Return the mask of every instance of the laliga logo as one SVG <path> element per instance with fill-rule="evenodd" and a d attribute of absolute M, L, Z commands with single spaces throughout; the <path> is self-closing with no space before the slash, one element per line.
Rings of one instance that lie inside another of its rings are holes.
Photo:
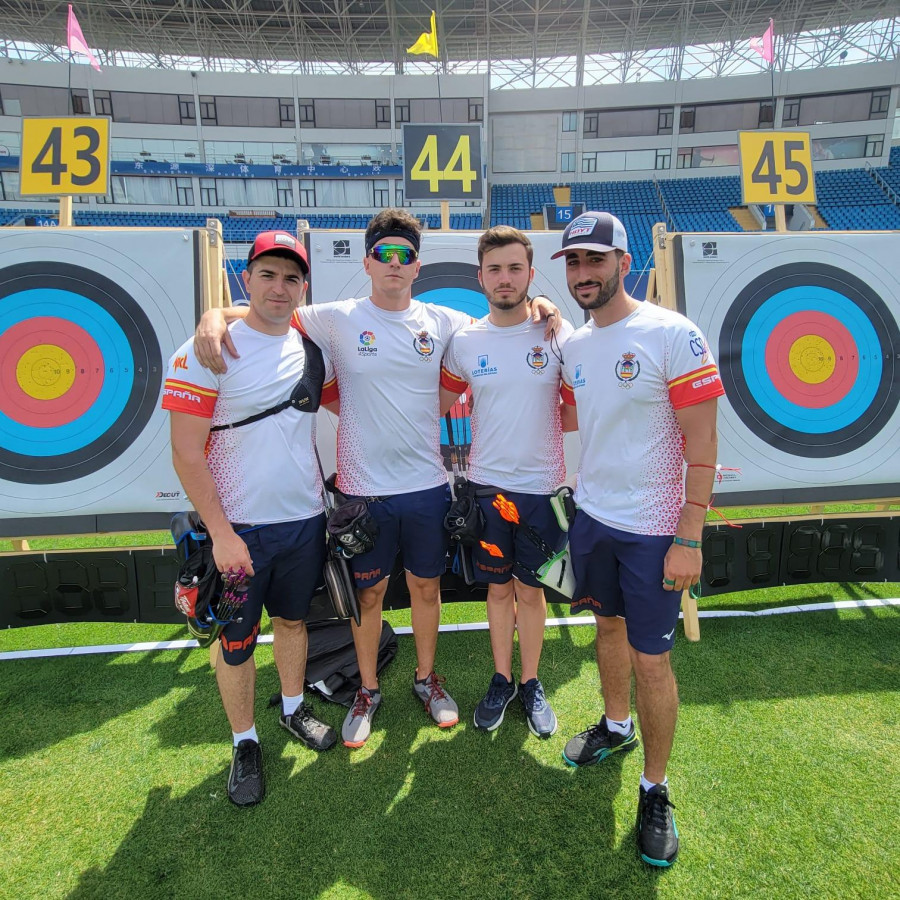
<path fill-rule="evenodd" d="M 624 352 L 622 356 L 621 360 L 616 363 L 615 369 L 615 373 L 620 382 L 620 386 L 626 388 L 631 388 L 631 382 L 638 377 L 640 370 L 640 364 L 636 359 L 634 353 L 628 352 Z"/>
<path fill-rule="evenodd" d="M 361 345 L 368 347 L 372 345 L 375 341 L 375 336 L 373 332 L 369 331 L 365 331 L 360 334 L 359 339 Z"/>

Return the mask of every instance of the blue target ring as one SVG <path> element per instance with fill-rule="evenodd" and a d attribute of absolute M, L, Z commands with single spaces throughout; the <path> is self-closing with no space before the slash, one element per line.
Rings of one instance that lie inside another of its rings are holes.
<path fill-rule="evenodd" d="M 876 397 L 883 371 L 879 338 L 869 318 L 846 296 L 819 285 L 808 285 L 801 287 L 793 287 L 775 293 L 760 306 L 747 323 L 741 347 L 744 375 L 748 388 L 760 406 L 781 425 L 815 434 L 825 434 L 849 427 L 858 419 L 860 410 L 868 408 Z M 821 312 L 838 320 L 849 330 L 856 344 L 860 368 L 853 387 L 840 401 L 823 409 L 811 409 L 792 402 L 783 396 L 773 381 L 761 348 L 765 348 L 774 328 L 790 314 L 810 312 Z"/>
<path fill-rule="evenodd" d="M 125 289 L 107 277 L 73 264 L 41 261 L 13 265 L 0 270 L 0 336 L 32 320 L 52 320 L 81 333 L 94 344 L 103 365 L 102 384 L 94 401 L 86 411 L 78 410 L 69 420 L 57 410 L 51 426 L 24 422 L 7 414 L 0 399 L 0 479 L 27 484 L 53 484 L 76 480 L 108 466 L 138 439 L 157 407 L 163 376 L 162 356 L 153 325 L 141 307 Z M 26 337 L 38 344 L 43 343 L 39 332 Z"/>
<path fill-rule="evenodd" d="M 134 357 L 125 334 L 112 316 L 106 310 L 82 296 L 66 290 L 54 289 L 32 289 L 8 295 L 0 304 L 0 333 L 19 323 L 35 317 L 61 318 L 80 326 L 94 339 L 103 357 L 105 368 L 103 384 L 99 397 L 86 413 L 70 422 L 49 428 L 36 428 L 17 422 L 0 411 L 0 446 L 17 448 L 20 453 L 39 456 L 55 456 L 73 452 L 102 437 L 115 422 L 127 405 L 134 379 Z"/>
<path fill-rule="evenodd" d="M 892 418 L 900 398 L 900 329 L 886 303 L 868 283 L 837 267 L 818 263 L 800 262 L 775 267 L 750 281 L 740 292 L 725 315 L 719 336 L 719 368 L 729 401 L 744 425 L 767 444 L 788 454 L 810 458 L 833 458 L 858 450 L 874 438 Z M 848 338 L 857 370 L 854 376 L 845 356 L 835 363 L 844 367 L 846 391 L 824 396 L 805 406 L 790 399 L 787 381 L 782 389 L 767 362 L 767 344 L 790 316 L 808 316 L 815 332 L 815 322 L 830 322 Z"/>

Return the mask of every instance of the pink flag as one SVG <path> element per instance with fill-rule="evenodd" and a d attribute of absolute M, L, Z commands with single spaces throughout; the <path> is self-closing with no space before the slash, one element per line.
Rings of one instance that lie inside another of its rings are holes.
<path fill-rule="evenodd" d="M 750 48 L 759 54 L 770 64 L 774 62 L 774 20 L 770 19 L 768 28 L 765 32 L 762 37 L 755 37 L 750 40 Z"/>
<path fill-rule="evenodd" d="M 72 5 L 68 4 L 68 11 L 67 34 L 67 45 L 69 50 L 87 57 L 91 65 L 95 70 L 100 71 L 100 66 L 96 58 L 88 46 L 86 42 L 81 28 L 74 13 Z"/>

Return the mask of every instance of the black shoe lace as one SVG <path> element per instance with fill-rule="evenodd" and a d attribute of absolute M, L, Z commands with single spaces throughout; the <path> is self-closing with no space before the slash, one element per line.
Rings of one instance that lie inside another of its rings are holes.
<path fill-rule="evenodd" d="M 522 685 L 525 704 L 527 709 L 532 710 L 541 705 L 545 702 L 545 696 L 543 688 L 540 682 Z"/>
<path fill-rule="evenodd" d="M 585 744 L 588 746 L 594 746 L 607 742 L 609 733 L 608 729 L 605 725 L 605 719 L 601 718 L 600 722 L 590 727 L 585 733 Z"/>
<path fill-rule="evenodd" d="M 509 688 L 508 683 L 500 684 L 499 681 L 492 680 L 485 699 L 487 707 L 497 707 L 502 706 L 505 701 Z"/>
<path fill-rule="evenodd" d="M 252 777 L 257 777 L 260 773 L 260 763 L 261 757 L 257 745 L 239 749 L 237 760 L 238 781 L 242 781 Z"/>
<path fill-rule="evenodd" d="M 647 801 L 646 816 L 650 826 L 657 830 L 664 831 L 667 827 L 667 815 L 666 808 L 670 806 L 673 810 L 676 806 L 671 802 L 666 794 L 658 791 L 655 791 L 647 794 Z"/>

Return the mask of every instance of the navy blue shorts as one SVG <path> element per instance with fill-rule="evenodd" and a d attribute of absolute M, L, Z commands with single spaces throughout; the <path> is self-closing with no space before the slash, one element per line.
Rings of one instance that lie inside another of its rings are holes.
<path fill-rule="evenodd" d="M 379 535 L 372 551 L 352 557 L 350 561 L 357 589 L 372 587 L 391 574 L 398 551 L 402 551 L 405 569 L 415 576 L 423 578 L 439 577 L 446 568 L 448 536 L 442 525 L 450 503 L 449 483 L 420 491 L 389 496 L 376 501 L 369 501 L 368 508 L 379 527 Z"/>
<path fill-rule="evenodd" d="M 534 587 L 543 587 L 534 574 L 549 558 L 541 551 L 523 526 L 527 524 L 554 552 L 560 549 L 564 541 L 564 534 L 559 527 L 547 495 L 537 495 L 501 490 L 501 494 L 515 505 L 519 513 L 521 527 L 506 521 L 493 505 L 496 495 L 476 498 L 484 516 L 485 528 L 480 540 L 491 546 L 491 551 L 478 545 L 472 548 L 472 557 L 476 580 L 481 582 L 505 584 L 514 576 L 524 584 Z M 483 485 L 473 485 L 478 489 L 483 489 Z"/>
<path fill-rule="evenodd" d="M 255 649 L 263 606 L 270 616 L 292 621 L 306 619 L 316 587 L 321 583 L 321 575 L 325 559 L 325 513 L 311 518 L 262 526 L 240 533 L 248 548 L 255 573 L 251 580 L 241 622 L 234 622 L 225 627 L 220 636 L 223 660 L 230 665 L 239 665 L 251 657 Z"/>
<path fill-rule="evenodd" d="M 579 509 L 569 533 L 569 541 L 576 586 L 571 612 L 591 611 L 599 616 L 621 616 L 625 619 L 629 644 L 640 652 L 656 655 L 666 652 L 673 646 L 681 599 L 681 591 L 666 591 L 663 586 L 663 562 L 672 542 L 672 537 L 635 534 L 609 527 Z"/>

